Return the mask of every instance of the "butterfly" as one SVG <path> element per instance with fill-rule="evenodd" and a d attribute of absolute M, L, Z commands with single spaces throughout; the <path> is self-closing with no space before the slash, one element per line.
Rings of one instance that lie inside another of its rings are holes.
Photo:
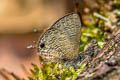
<path fill-rule="evenodd" d="M 43 34 L 40 38 L 37 44 L 37 50 L 39 55 L 43 57 L 43 61 L 52 62 L 58 62 L 71 61 L 75 60 L 78 56 L 80 45 L 81 28 L 81 24 L 79 15 L 76 13 L 71 13 L 67 15 L 66 15 L 58 20 L 47 30 Z"/>

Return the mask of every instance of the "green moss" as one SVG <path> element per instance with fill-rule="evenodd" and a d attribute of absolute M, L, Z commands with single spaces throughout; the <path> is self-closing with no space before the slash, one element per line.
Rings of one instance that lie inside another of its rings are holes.
<path fill-rule="evenodd" d="M 97 42 L 99 47 L 102 48 L 104 45 L 105 40 L 107 39 L 107 36 L 103 35 L 104 33 L 101 28 L 99 28 L 94 26 L 91 26 L 87 27 L 82 27 L 81 34 L 81 38 L 80 51 L 83 51 L 85 46 L 87 45 L 85 44 L 87 44 L 93 39 L 95 39 Z"/>
<path fill-rule="evenodd" d="M 31 74 L 32 73 L 34 77 L 30 77 L 29 80 L 75 80 L 80 73 L 84 68 L 86 65 L 85 63 L 81 65 L 80 69 L 76 69 L 76 71 L 73 67 L 67 68 L 69 67 L 64 67 L 64 65 L 63 64 L 53 63 L 48 62 L 44 64 L 44 68 L 41 69 L 37 68 L 39 67 L 34 64 L 32 64 L 33 68 L 33 70 L 31 70 Z"/>

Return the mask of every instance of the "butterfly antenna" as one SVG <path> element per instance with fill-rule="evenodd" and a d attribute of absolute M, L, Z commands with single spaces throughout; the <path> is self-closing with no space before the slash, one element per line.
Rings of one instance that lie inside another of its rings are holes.
<path fill-rule="evenodd" d="M 30 49 L 37 49 L 38 48 L 36 44 L 34 45 L 30 44 L 32 45 L 28 45 L 27 48 Z"/>

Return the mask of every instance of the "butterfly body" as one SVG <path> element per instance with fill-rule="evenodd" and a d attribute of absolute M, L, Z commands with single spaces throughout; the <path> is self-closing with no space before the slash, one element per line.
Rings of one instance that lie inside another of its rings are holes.
<path fill-rule="evenodd" d="M 80 46 L 80 41 L 81 25 L 79 15 L 76 13 L 71 13 L 73 14 L 69 14 L 65 16 L 60 19 L 47 30 L 41 37 L 38 43 L 38 54 L 42 56 L 44 60 L 45 61 L 52 62 L 56 62 L 57 60 L 57 62 L 61 61 L 59 62 L 66 60 L 71 60 L 71 61 L 76 59 L 78 55 Z"/>

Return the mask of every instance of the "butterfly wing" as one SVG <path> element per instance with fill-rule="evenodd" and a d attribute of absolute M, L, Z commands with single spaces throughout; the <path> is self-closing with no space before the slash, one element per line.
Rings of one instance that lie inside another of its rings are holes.
<path fill-rule="evenodd" d="M 59 60 L 57 61 L 64 59 L 70 59 L 68 60 L 76 59 L 78 55 L 79 51 L 80 44 L 80 40 L 81 26 L 79 15 L 76 13 L 71 13 L 73 14 L 69 14 L 65 16 L 60 19 L 47 30 L 41 37 L 38 43 L 38 54 L 42 56 L 44 56 L 45 60 L 48 61 L 55 61 Z M 44 43 L 44 47 L 43 45 Z"/>

